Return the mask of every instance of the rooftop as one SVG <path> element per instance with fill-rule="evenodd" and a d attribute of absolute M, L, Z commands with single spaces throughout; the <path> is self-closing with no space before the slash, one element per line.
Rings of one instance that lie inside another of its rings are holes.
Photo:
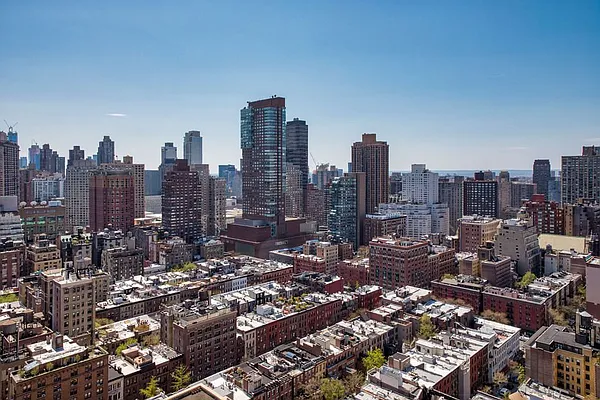
<path fill-rule="evenodd" d="M 574 250 L 579 253 L 585 253 L 586 249 L 586 237 L 580 237 L 568 236 L 549 234 L 540 234 L 538 237 L 539 246 L 544 249 L 548 245 L 552 246 L 553 250 L 558 251 L 566 250 L 567 251 Z"/>

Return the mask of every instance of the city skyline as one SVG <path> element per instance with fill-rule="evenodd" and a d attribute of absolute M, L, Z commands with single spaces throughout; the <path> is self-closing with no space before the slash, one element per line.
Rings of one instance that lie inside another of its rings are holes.
<path fill-rule="evenodd" d="M 553 170 L 559 168 L 561 154 L 578 155 L 582 145 L 600 144 L 598 104 L 600 58 L 594 48 L 599 36 L 600 7 L 595 2 L 548 2 L 481 4 L 468 2 L 432 7 L 383 1 L 367 8 L 356 2 L 345 3 L 343 9 L 332 2 L 299 10 L 291 3 L 275 8 L 253 10 L 237 2 L 233 15 L 228 4 L 184 4 L 179 7 L 142 8 L 135 4 L 107 3 L 100 5 L 39 6 L 34 9 L 13 2 L 0 7 L 7 19 L 0 31 L 6 39 L 5 60 L 0 68 L 0 117 L 18 124 L 22 155 L 33 141 L 49 144 L 63 156 L 75 143 L 92 155 L 103 136 L 110 135 L 119 158 L 129 154 L 149 169 L 158 168 L 161 146 L 168 141 L 183 149 L 183 134 L 191 129 L 203 132 L 206 161 L 214 174 L 219 164 L 239 164 L 239 104 L 275 94 L 287 98 L 288 120 L 298 117 L 310 126 L 309 150 L 317 161 L 345 167 L 350 158 L 350 146 L 364 133 L 375 133 L 390 144 L 390 171 L 409 170 L 412 163 L 426 163 L 433 170 L 464 169 L 531 169 L 534 159 L 550 159 Z M 470 157 L 455 157 L 456 152 L 467 152 Z M 272 39 L 273 31 L 286 33 Z M 23 20 L 31 28 L 21 30 Z M 219 35 L 219 44 L 210 39 Z"/>

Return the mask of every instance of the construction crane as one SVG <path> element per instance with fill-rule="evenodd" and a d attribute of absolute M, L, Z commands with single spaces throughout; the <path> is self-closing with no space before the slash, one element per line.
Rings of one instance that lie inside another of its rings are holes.
<path fill-rule="evenodd" d="M 318 163 L 317 164 L 316 160 L 312 154 L 312 152 L 310 152 L 310 155 L 315 167 L 315 171 L 317 169 Z"/>
<path fill-rule="evenodd" d="M 10 125 L 5 119 L 4 121 L 8 129 L 8 132 L 11 133 L 12 133 L 15 126 L 18 125 L 18 122 L 17 122 L 12 125 Z"/>

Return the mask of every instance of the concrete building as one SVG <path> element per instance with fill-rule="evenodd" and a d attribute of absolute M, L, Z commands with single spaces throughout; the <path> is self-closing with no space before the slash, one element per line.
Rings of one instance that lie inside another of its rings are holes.
<path fill-rule="evenodd" d="M 449 210 L 446 204 L 437 203 L 435 204 L 421 204 L 399 203 L 388 203 L 386 204 L 380 204 L 379 209 L 381 214 L 397 214 L 406 215 L 406 237 L 412 238 L 417 240 L 432 233 L 439 233 L 446 236 L 449 232 Z"/>
<path fill-rule="evenodd" d="M 536 186 L 537 190 L 537 194 L 541 194 L 547 197 L 548 195 L 548 184 L 551 178 L 551 167 L 549 159 L 535 159 L 533 166 L 533 182 Z"/>
<path fill-rule="evenodd" d="M 191 302 L 190 304 L 186 303 L 182 306 L 171 306 L 161 312 L 161 341 L 179 353 L 184 354 L 183 362 L 189 369 L 193 381 L 201 379 L 237 364 L 239 360 L 238 345 L 236 338 L 236 321 L 237 311 L 224 307 L 219 308 Z"/>
<path fill-rule="evenodd" d="M 20 241 L 24 241 L 24 233 L 22 225 L 21 217 L 20 217 L 17 205 L 17 196 L 0 196 L 0 239 L 7 239 Z"/>
<path fill-rule="evenodd" d="M 299 196 L 293 204 L 298 204 L 298 210 L 291 214 L 286 203 L 286 210 L 287 216 L 305 216 L 306 193 L 308 182 L 309 169 L 308 158 L 308 126 L 305 121 L 295 118 L 291 121 L 288 121 L 286 125 L 286 163 L 293 165 L 292 170 L 297 170 L 299 174 Z"/>
<path fill-rule="evenodd" d="M 69 149 L 69 157 L 67 161 L 67 167 L 74 165 L 74 161 L 85 160 L 85 151 L 79 146 L 74 146 L 73 149 Z"/>
<path fill-rule="evenodd" d="M 330 210 L 327 218 L 328 228 L 331 235 L 338 240 L 352 243 L 356 250 L 364 242 L 362 238 L 362 226 L 366 213 L 366 177 L 364 173 L 347 173 L 342 177 L 335 178 L 332 182 L 329 189 L 330 197 Z"/>
<path fill-rule="evenodd" d="M 600 234 L 600 206 L 596 204 L 586 203 L 578 203 L 576 204 L 563 204 L 564 223 L 565 229 L 565 235 L 570 236 L 575 236 L 586 237 L 592 234 Z"/>
<path fill-rule="evenodd" d="M 487 217 L 473 216 L 464 216 L 459 221 L 458 233 L 459 239 L 459 251 L 464 252 L 476 252 L 478 248 L 486 243 L 486 242 L 494 240 L 501 220 Z"/>
<path fill-rule="evenodd" d="M 93 277 L 85 276 L 79 276 L 78 274 L 65 269 L 62 276 L 51 281 L 52 288 L 50 294 L 52 301 L 51 305 L 52 323 L 51 327 L 53 331 L 61 333 L 70 337 L 78 343 L 86 345 L 93 343 L 94 337 L 94 329 L 96 302 L 96 284 Z"/>
<path fill-rule="evenodd" d="M 203 164 L 203 140 L 200 131 L 187 131 L 184 136 L 183 146 L 184 156 L 183 158 L 187 161 L 189 165 L 199 164 Z"/>
<path fill-rule="evenodd" d="M 33 203 L 32 205 L 21 204 L 19 208 L 19 212 L 22 222 L 26 243 L 32 243 L 37 235 L 44 234 L 49 240 L 53 240 L 65 232 L 66 228 L 65 223 L 65 208 L 60 201 L 55 200 L 44 204 Z"/>
<path fill-rule="evenodd" d="M 318 187 L 311 183 L 307 187 L 306 199 L 305 214 L 307 220 L 316 222 L 318 227 L 323 227 L 327 226 L 328 207 L 326 200 L 326 195 L 324 190 L 318 189 Z"/>
<path fill-rule="evenodd" d="M 198 171 L 192 171 L 185 160 L 177 160 L 173 169 L 166 174 L 164 181 L 162 199 L 162 215 L 164 228 L 169 234 L 178 236 L 188 241 L 202 237 L 202 216 L 201 189 Z"/>
<path fill-rule="evenodd" d="M 597 399 L 600 395 L 597 385 L 597 381 L 600 377 L 600 367 L 596 362 L 593 349 L 585 337 L 568 331 L 566 327 L 552 325 L 542 327 L 528 340 L 525 346 L 526 375 L 536 382 L 548 387 L 554 387 L 568 391 L 569 394 L 581 396 L 590 396 Z"/>
<path fill-rule="evenodd" d="M 513 181 L 511 184 L 511 207 L 516 209 L 522 207 L 524 203 L 528 201 L 533 197 L 537 190 L 535 184 L 523 182 L 517 182 Z"/>
<path fill-rule="evenodd" d="M 491 242 L 487 242 L 486 245 L 478 248 L 477 255 L 480 273 L 476 275 L 489 282 L 492 286 L 501 287 L 512 287 L 513 283 L 513 275 L 511 258 L 507 256 L 497 255 L 494 247 Z"/>
<path fill-rule="evenodd" d="M 489 180 L 465 180 L 463 183 L 463 215 L 473 215 L 497 218 L 499 215 L 498 192 L 498 182 Z"/>
<path fill-rule="evenodd" d="M 126 169 L 99 168 L 91 172 L 90 177 L 89 211 L 90 215 L 90 228 L 95 231 L 100 231 L 108 227 L 127 231 L 133 227 L 135 215 L 135 201 L 134 174 L 132 170 Z"/>
<path fill-rule="evenodd" d="M 104 170 L 119 170 L 130 171 L 133 179 L 134 217 L 137 218 L 141 218 L 145 216 L 145 164 L 137 164 L 133 162 L 133 156 L 124 156 L 122 161 L 116 161 L 112 163 L 99 165 L 99 169 Z"/>
<path fill-rule="evenodd" d="M 582 155 L 578 156 L 562 156 L 561 165 L 561 203 L 573 204 L 578 203 L 580 199 L 586 199 L 593 202 L 600 200 L 600 185 L 597 180 L 597 177 L 600 173 L 600 148 L 595 146 L 584 146 L 582 150 Z"/>
<path fill-rule="evenodd" d="M 94 232 L 92 236 L 93 244 L 93 258 L 92 256 L 93 264 L 98 266 L 102 265 L 102 254 L 105 250 L 122 247 L 127 245 L 127 236 L 120 230 L 111 230 L 107 228 L 100 232 Z M 87 235 L 84 240 L 87 240 Z"/>
<path fill-rule="evenodd" d="M 428 287 L 430 283 L 432 274 L 428 262 L 428 254 L 429 252 L 428 243 L 424 241 L 418 242 L 400 238 L 395 239 L 391 238 L 376 238 L 371 241 L 369 245 L 370 283 L 377 285 L 385 289 L 391 290 L 397 287 L 410 285 L 420 287 Z"/>
<path fill-rule="evenodd" d="M 90 180 L 91 172 L 96 169 L 96 163 L 92 160 L 74 160 L 70 166 L 66 169 L 65 191 L 66 226 L 68 230 L 72 230 L 77 226 L 85 227 L 90 225 L 89 203 L 90 199 Z"/>
<path fill-rule="evenodd" d="M 37 237 L 34 243 L 27 246 L 25 258 L 25 266 L 23 276 L 34 272 L 41 271 L 60 269 L 62 265 L 62 261 L 58 247 L 43 236 Z"/>
<path fill-rule="evenodd" d="M 135 241 L 133 238 L 128 241 L 128 246 L 114 248 L 105 250 L 102 253 L 102 267 L 111 277 L 111 282 L 113 282 L 132 278 L 137 275 L 142 275 L 144 266 L 144 254 L 142 249 L 135 248 Z"/>
<path fill-rule="evenodd" d="M 370 242 L 373 238 L 385 236 L 395 235 L 399 237 L 403 237 L 407 236 L 407 216 L 399 212 L 398 213 L 380 214 L 366 214 L 363 226 L 363 241 L 366 243 Z"/>
<path fill-rule="evenodd" d="M 51 176 L 35 178 L 31 180 L 33 199 L 37 202 L 45 202 L 64 197 L 64 178 L 62 174 L 58 173 Z"/>
<path fill-rule="evenodd" d="M 19 196 L 19 145 L 10 141 L 6 133 L 4 132 L 0 132 L 0 196 Z"/>
<path fill-rule="evenodd" d="M 538 272 L 541 265 L 541 255 L 536 228 L 531 220 L 510 219 L 504 221 L 500 224 L 496 238 L 496 252 L 500 255 L 509 257 L 516 262 L 516 272 L 521 276 L 530 271 Z"/>
<path fill-rule="evenodd" d="M 364 173 L 366 185 L 366 212 L 370 214 L 376 213 L 380 203 L 388 203 L 389 195 L 389 147 L 386 141 L 377 141 L 376 134 L 368 134 L 366 133 L 362 135 L 362 142 L 355 142 L 352 146 L 352 173 Z"/>
<path fill-rule="evenodd" d="M 460 176 L 451 177 L 443 177 L 439 179 L 439 202 L 448 205 L 449 211 L 449 234 L 455 234 L 458 227 L 458 221 L 463 215 L 463 192 L 462 194 L 464 177 Z"/>
<path fill-rule="evenodd" d="M 108 353 L 99 347 L 91 349 L 76 343 L 71 338 L 56 334 L 50 339 L 27 345 L 28 363 L 11 374 L 9 380 L 9 398 L 17 400 L 52 398 L 61 400 L 80 399 L 105 399 L 108 391 Z"/>
<path fill-rule="evenodd" d="M 311 182 L 319 189 L 322 190 L 326 190 L 334 178 L 342 176 L 343 172 L 334 165 L 330 165 L 326 163 L 317 165 L 313 173 Z"/>
<path fill-rule="evenodd" d="M 193 164 L 189 166 L 191 172 L 197 172 L 199 183 L 199 197 L 201 213 L 200 214 L 201 227 L 200 232 L 201 236 L 206 236 L 208 232 L 209 227 L 211 196 L 211 184 L 210 182 L 211 178 L 208 164 Z"/>
<path fill-rule="evenodd" d="M 208 211 L 209 211 L 206 234 L 209 236 L 219 236 L 221 232 L 226 230 L 226 183 L 225 179 L 210 176 L 209 181 L 209 192 Z"/>
<path fill-rule="evenodd" d="M 286 163 L 286 180 L 285 203 L 285 207 L 286 217 L 300 217 L 304 216 L 306 187 L 302 185 L 304 177 L 301 170 L 298 167 L 291 163 Z"/>
<path fill-rule="evenodd" d="M 425 164 L 413 164 L 411 167 L 411 172 L 402 175 L 402 195 L 403 199 L 411 203 L 420 204 L 433 204 L 439 202 L 439 175 L 427 169 Z"/>

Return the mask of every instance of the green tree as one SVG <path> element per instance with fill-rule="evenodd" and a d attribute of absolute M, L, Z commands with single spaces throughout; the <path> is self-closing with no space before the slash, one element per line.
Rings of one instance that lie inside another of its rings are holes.
<path fill-rule="evenodd" d="M 95 328 L 97 329 L 100 327 L 112 324 L 114 323 L 114 321 L 110 319 L 106 318 L 96 318 L 94 324 Z"/>
<path fill-rule="evenodd" d="M 557 309 L 551 308 L 549 310 L 550 322 L 557 325 L 563 326 L 567 326 L 569 325 L 567 319 L 566 321 L 565 314 L 561 311 Z"/>
<path fill-rule="evenodd" d="M 159 335 L 155 333 L 156 334 L 151 334 L 144 337 L 142 340 L 143 345 L 146 347 L 154 346 L 160 343 L 160 337 Z"/>
<path fill-rule="evenodd" d="M 424 339 L 429 339 L 435 336 L 435 327 L 432 322 L 430 316 L 426 314 L 423 314 L 420 319 L 418 337 Z"/>
<path fill-rule="evenodd" d="M 320 389 L 322 393 L 325 400 L 339 400 L 345 397 L 346 393 L 345 387 L 343 383 L 336 379 L 325 378 L 321 382 Z"/>
<path fill-rule="evenodd" d="M 497 312 L 492 311 L 488 309 L 489 310 L 485 310 L 481 313 L 481 317 L 488 320 L 493 321 L 507 325 L 510 325 L 510 321 L 505 313 Z"/>
<path fill-rule="evenodd" d="M 355 372 L 357 373 L 350 374 L 346 376 L 343 382 L 345 387 L 349 394 L 354 394 L 359 392 L 365 381 L 365 376 L 359 372 Z"/>
<path fill-rule="evenodd" d="M 533 272 L 529 271 L 516 283 L 517 287 L 522 289 L 526 287 L 530 284 L 537 278 L 535 274 Z"/>
<path fill-rule="evenodd" d="M 376 349 L 369 351 L 366 356 L 362 361 L 363 366 L 366 371 L 376 368 L 380 368 L 381 366 L 385 364 L 385 358 L 381 349 L 377 347 Z"/>
<path fill-rule="evenodd" d="M 321 383 L 319 379 L 315 377 L 313 377 L 305 383 L 300 386 L 295 396 L 293 396 L 303 400 L 322 400 L 322 396 L 320 391 L 320 387 Z"/>
<path fill-rule="evenodd" d="M 506 374 L 500 371 L 498 371 L 493 374 L 493 381 L 496 386 L 501 386 L 507 383 L 508 381 Z"/>
<path fill-rule="evenodd" d="M 0 303 L 10 303 L 14 302 L 19 301 L 19 299 L 17 295 L 13 293 L 8 293 L 10 294 L 1 295 L 0 298 Z"/>
<path fill-rule="evenodd" d="M 147 399 L 153 397 L 157 395 L 161 392 L 160 388 L 158 386 L 158 381 L 156 377 L 152 376 L 149 382 L 145 388 L 140 389 L 140 393 L 143 397 Z"/>
<path fill-rule="evenodd" d="M 186 387 L 190 384 L 191 379 L 191 375 L 188 369 L 185 365 L 181 364 L 182 365 L 178 366 L 172 374 L 173 383 L 172 384 L 174 391 L 180 390 Z"/>
<path fill-rule="evenodd" d="M 443 276 L 442 274 L 441 280 L 443 281 L 445 279 L 455 279 L 455 275 L 447 273 L 446 272 Z"/>
<path fill-rule="evenodd" d="M 120 356 L 123 350 L 125 350 L 132 345 L 137 344 L 137 340 L 134 338 L 127 338 L 126 341 L 118 346 L 115 351 L 116 355 Z"/>

